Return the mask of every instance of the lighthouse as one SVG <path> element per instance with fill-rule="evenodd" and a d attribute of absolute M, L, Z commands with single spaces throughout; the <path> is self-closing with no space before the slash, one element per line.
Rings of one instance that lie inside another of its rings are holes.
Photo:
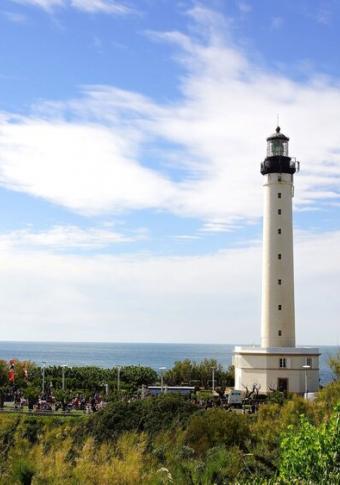
<path fill-rule="evenodd" d="M 294 278 L 292 199 L 294 195 L 293 177 L 299 164 L 288 157 L 288 148 L 289 138 L 281 133 L 280 127 L 276 127 L 276 132 L 267 139 L 267 157 L 261 165 L 261 172 L 264 177 L 264 204 L 263 227 L 263 259 L 262 282 L 262 314 L 261 347 L 295 347 Z"/>
<path fill-rule="evenodd" d="M 296 347 L 295 336 L 294 270 L 293 233 L 293 217 L 292 202 L 294 195 L 294 175 L 300 168 L 299 162 L 289 156 L 289 138 L 283 134 L 278 126 L 273 134 L 267 138 L 267 152 L 265 160 L 261 164 L 260 170 L 263 177 L 264 201 L 263 224 L 262 289 L 261 346 L 246 347 L 236 346 L 234 353 L 235 377 L 235 389 L 242 390 L 255 388 L 265 393 L 276 390 L 295 393 L 314 392 L 319 389 L 319 352 L 318 348 Z"/>

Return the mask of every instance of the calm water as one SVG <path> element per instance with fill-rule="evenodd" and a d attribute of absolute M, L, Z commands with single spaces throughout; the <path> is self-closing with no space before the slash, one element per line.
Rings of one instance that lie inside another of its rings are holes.
<path fill-rule="evenodd" d="M 214 358 L 225 367 L 231 364 L 234 345 L 222 344 L 177 344 L 143 343 L 97 343 L 15 342 L 10 342 L 0 342 L 0 359 L 8 360 L 14 358 L 21 360 L 31 360 L 39 365 L 44 361 L 49 365 L 55 365 L 66 364 L 70 366 L 78 366 L 93 365 L 106 368 L 110 368 L 116 365 L 139 365 L 152 367 L 156 370 L 163 366 L 170 368 L 176 360 L 181 360 L 188 358 L 194 361 L 199 361 L 205 358 Z M 325 383 L 332 379 L 327 364 L 328 357 L 336 352 L 339 347 L 325 346 L 320 346 L 321 355 L 320 362 L 320 372 L 321 382 Z"/>

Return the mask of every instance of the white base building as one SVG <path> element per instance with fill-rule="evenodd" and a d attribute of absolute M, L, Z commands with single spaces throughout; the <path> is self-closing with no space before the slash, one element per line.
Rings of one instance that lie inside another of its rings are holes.
<path fill-rule="evenodd" d="M 317 348 L 281 347 L 264 348 L 258 347 L 235 347 L 234 357 L 235 373 L 235 389 L 244 391 L 247 389 L 251 391 L 255 385 L 260 393 L 267 393 L 276 390 L 284 391 L 301 394 L 305 392 L 315 392 L 319 390 L 319 352 Z"/>

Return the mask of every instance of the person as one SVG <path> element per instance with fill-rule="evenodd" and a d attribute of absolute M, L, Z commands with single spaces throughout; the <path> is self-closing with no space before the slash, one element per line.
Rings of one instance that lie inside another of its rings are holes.
<path fill-rule="evenodd" d="M 91 408 L 92 412 L 96 412 L 97 410 L 96 404 L 96 400 L 95 395 L 93 398 L 92 396 L 91 403 Z"/>
<path fill-rule="evenodd" d="M 20 396 L 20 392 L 16 390 L 14 398 L 15 409 L 20 409 L 21 400 Z"/>

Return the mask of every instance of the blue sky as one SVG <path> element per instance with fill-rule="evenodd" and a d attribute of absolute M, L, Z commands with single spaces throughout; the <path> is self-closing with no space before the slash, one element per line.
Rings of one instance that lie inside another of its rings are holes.
<path fill-rule="evenodd" d="M 297 334 L 299 343 L 339 345 L 340 211 L 340 59 L 338 54 L 340 6 L 337 1 L 212 1 L 133 0 L 124 2 L 105 0 L 2 0 L 0 10 L 0 268 L 1 339 L 258 343 L 260 337 L 262 180 L 258 167 L 265 155 L 265 139 L 274 129 L 278 112 L 283 131 L 291 138 L 290 153 L 301 161 L 301 173 L 296 176 L 295 217 Z"/>

